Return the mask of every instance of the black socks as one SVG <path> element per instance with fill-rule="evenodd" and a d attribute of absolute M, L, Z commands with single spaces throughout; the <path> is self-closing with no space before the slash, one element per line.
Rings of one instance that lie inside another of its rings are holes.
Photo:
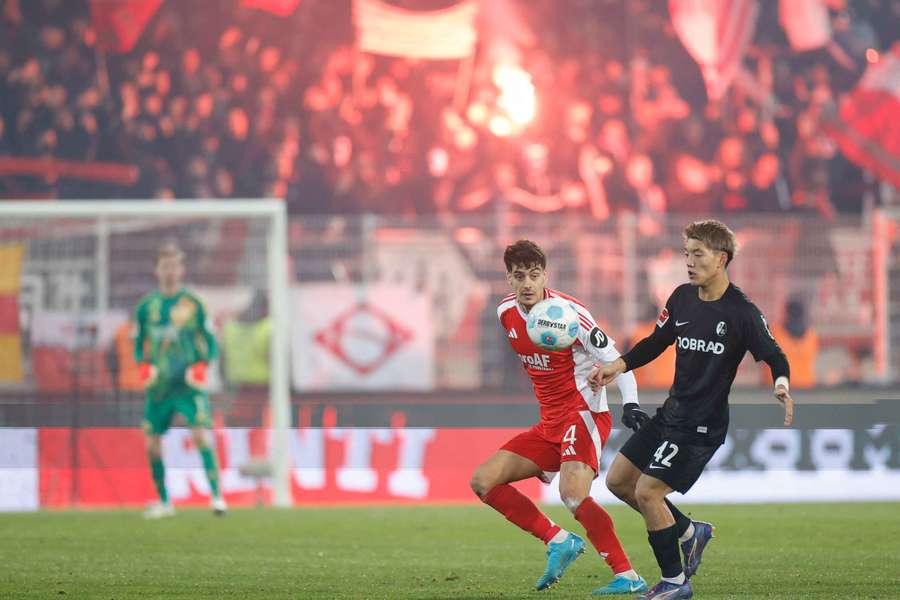
<path fill-rule="evenodd" d="M 676 540 L 683 535 L 691 524 L 691 519 L 683 514 L 679 509 L 666 498 L 664 500 L 675 520 Z"/>
<path fill-rule="evenodd" d="M 677 522 L 676 524 L 661 530 L 648 532 L 648 538 L 664 578 L 674 578 L 683 572 L 678 544 L 678 534 L 675 532 L 678 527 Z"/>

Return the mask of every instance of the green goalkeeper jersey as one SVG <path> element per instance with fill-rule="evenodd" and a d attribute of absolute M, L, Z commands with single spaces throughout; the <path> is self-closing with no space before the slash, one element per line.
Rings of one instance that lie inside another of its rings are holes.
<path fill-rule="evenodd" d="M 135 310 L 135 319 L 137 327 L 135 342 L 135 358 L 137 362 L 151 362 L 158 370 L 158 377 L 151 390 L 157 398 L 171 392 L 181 389 L 185 386 L 185 373 L 189 365 L 199 362 L 208 361 L 216 356 L 217 346 L 215 339 L 207 323 L 205 304 L 196 296 L 183 288 L 168 297 L 157 291 L 153 291 L 142 298 Z"/>

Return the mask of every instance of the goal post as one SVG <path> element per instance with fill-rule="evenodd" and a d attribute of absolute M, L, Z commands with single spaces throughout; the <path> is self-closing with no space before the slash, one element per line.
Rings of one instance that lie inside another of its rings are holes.
<path fill-rule="evenodd" d="M 30 297 L 32 302 L 51 302 L 61 315 L 104 315 L 112 309 L 130 314 L 138 287 L 147 293 L 155 284 L 149 273 L 159 242 L 180 237 L 189 240 L 187 286 L 201 285 L 216 284 L 227 300 L 229 289 L 264 290 L 271 324 L 268 391 L 271 425 L 268 454 L 272 475 L 272 504 L 279 507 L 291 506 L 289 445 L 290 399 L 288 312 L 288 283 L 289 271 L 286 209 L 283 201 L 270 199 L 166 201 L 135 200 L 97 201 L 5 201 L 0 204 L 0 247 L 14 245 L 24 248 L 22 263 L 23 288 L 17 294 Z M 22 393 L 37 383 L 26 378 L 13 385 Z M 140 282 L 128 276 L 138 264 L 144 269 Z M 192 249 L 201 266 L 192 265 Z M 204 266 L 208 267 L 208 276 L 204 277 Z"/>

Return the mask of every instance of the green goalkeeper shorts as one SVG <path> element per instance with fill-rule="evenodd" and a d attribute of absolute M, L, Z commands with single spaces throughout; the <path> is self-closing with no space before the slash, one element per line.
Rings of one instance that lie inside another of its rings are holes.
<path fill-rule="evenodd" d="M 148 395 L 145 401 L 144 419 L 142 425 L 145 433 L 153 435 L 162 435 L 169 429 L 176 412 L 184 417 L 188 427 L 199 427 L 212 428 L 212 419 L 209 398 L 206 392 L 191 389 L 168 394 L 160 399 L 153 398 Z"/>

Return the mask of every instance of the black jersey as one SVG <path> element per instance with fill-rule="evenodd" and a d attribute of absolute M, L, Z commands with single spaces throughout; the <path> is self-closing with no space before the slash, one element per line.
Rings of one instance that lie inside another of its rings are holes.
<path fill-rule="evenodd" d="M 738 287 L 730 284 L 721 298 L 714 301 L 702 301 L 698 295 L 698 288 L 684 283 L 672 293 L 658 319 L 655 330 L 646 341 L 660 350 L 651 355 L 645 350 L 651 345 L 646 345 L 643 352 L 637 346 L 622 357 L 629 369 L 637 368 L 655 358 L 667 346 L 676 343 L 675 377 L 666 401 L 656 414 L 669 435 L 694 443 L 719 444 L 724 442 L 729 420 L 728 397 L 737 369 L 748 349 L 756 361 L 769 359 L 774 355 L 783 353 L 769 330 L 765 317 Z"/>

